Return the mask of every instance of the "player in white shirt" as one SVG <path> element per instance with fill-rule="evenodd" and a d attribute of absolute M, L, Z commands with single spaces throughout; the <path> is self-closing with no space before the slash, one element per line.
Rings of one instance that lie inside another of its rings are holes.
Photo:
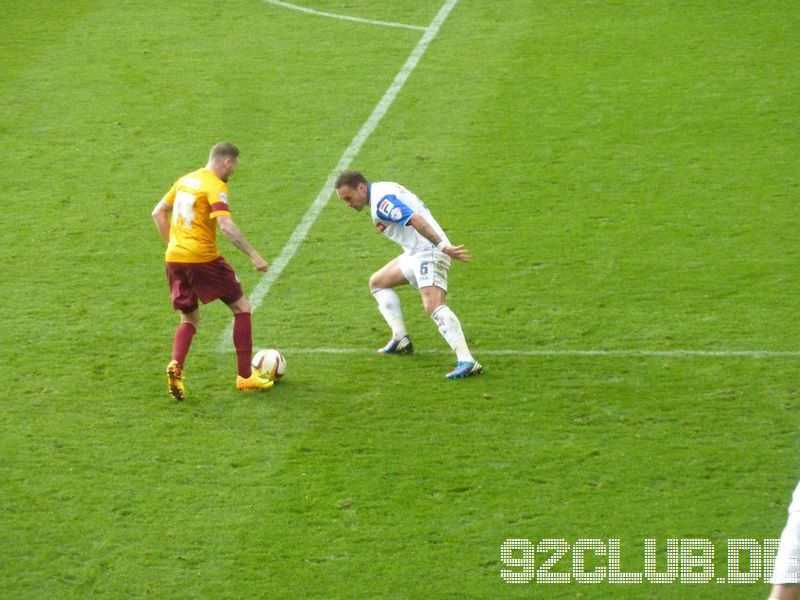
<path fill-rule="evenodd" d="M 452 258 L 466 262 L 471 258 L 465 246 L 451 244 L 441 227 L 418 197 L 397 183 L 389 182 L 369 183 L 360 172 L 346 171 L 339 175 L 335 183 L 336 193 L 349 207 L 359 212 L 368 206 L 375 225 L 379 231 L 404 248 L 404 252 L 371 275 L 369 282 L 370 291 L 376 300 L 381 314 L 392 329 L 392 339 L 377 352 L 388 354 L 413 352 L 413 346 L 406 330 L 400 306 L 399 298 L 393 288 L 407 283 L 419 289 L 425 310 L 437 325 L 441 334 L 457 356 L 457 366 L 445 376 L 454 379 L 480 374 L 483 369 L 470 353 L 459 319 L 445 303 L 447 291 L 447 277 Z"/>
<path fill-rule="evenodd" d="M 772 577 L 770 581 L 773 585 L 769 600 L 797 600 L 800 596 L 800 482 L 794 491 L 791 503 L 788 510 L 789 514 L 786 525 L 782 533 Z"/>

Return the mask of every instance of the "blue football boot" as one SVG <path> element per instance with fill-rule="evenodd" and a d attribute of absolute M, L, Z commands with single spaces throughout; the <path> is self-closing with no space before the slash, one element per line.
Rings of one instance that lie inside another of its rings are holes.
<path fill-rule="evenodd" d="M 458 379 L 480 374 L 483 372 L 483 367 L 477 361 L 473 362 L 465 361 L 459 361 L 454 369 L 445 375 L 446 378 L 451 379 Z"/>
<path fill-rule="evenodd" d="M 391 339 L 384 347 L 377 350 L 378 353 L 389 354 L 411 354 L 413 351 L 413 344 L 408 336 L 405 336 L 399 340 Z"/>

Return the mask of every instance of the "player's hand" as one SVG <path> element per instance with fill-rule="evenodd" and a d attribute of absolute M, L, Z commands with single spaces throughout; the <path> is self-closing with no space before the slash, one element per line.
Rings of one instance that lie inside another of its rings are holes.
<path fill-rule="evenodd" d="M 251 257 L 251 260 L 256 271 L 265 272 L 269 269 L 269 264 L 260 256 Z"/>
<path fill-rule="evenodd" d="M 451 257 L 463 262 L 468 262 L 471 260 L 471 256 L 466 248 L 462 245 L 455 246 L 451 245 L 447 245 L 443 250 L 444 253 Z"/>

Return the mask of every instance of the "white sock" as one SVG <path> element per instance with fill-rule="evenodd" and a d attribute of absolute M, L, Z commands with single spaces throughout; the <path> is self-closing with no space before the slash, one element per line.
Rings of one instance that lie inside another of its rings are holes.
<path fill-rule="evenodd" d="M 401 310 L 399 298 L 394 290 L 390 288 L 384 288 L 382 289 L 370 290 L 378 304 L 379 311 L 392 330 L 392 336 L 394 340 L 401 340 L 407 333 Z"/>
<path fill-rule="evenodd" d="M 457 317 L 448 306 L 442 305 L 433 311 L 431 317 L 437 325 L 441 334 L 449 345 L 456 353 L 458 361 L 471 362 L 475 362 L 467 345 L 460 322 Z"/>

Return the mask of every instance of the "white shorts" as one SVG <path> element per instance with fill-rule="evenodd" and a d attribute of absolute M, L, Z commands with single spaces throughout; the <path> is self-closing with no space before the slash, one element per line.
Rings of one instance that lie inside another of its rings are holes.
<path fill-rule="evenodd" d="M 432 251 L 419 252 L 412 255 L 404 253 L 397 258 L 399 268 L 411 286 L 416 289 L 433 286 L 440 288 L 446 292 L 448 273 L 451 263 L 451 258 L 442 252 L 432 250 Z"/>
<path fill-rule="evenodd" d="M 771 584 L 800 584 L 800 513 L 791 511 L 781 537 L 772 577 L 770 581 Z"/>

